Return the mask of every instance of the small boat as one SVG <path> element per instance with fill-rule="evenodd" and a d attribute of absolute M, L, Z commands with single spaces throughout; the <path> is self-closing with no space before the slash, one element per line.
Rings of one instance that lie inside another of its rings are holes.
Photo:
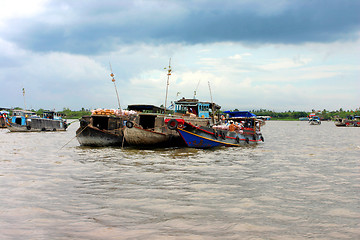
<path fill-rule="evenodd" d="M 128 120 L 131 119 L 133 113 L 129 111 L 123 110 L 97 109 L 92 111 L 92 116 L 83 116 L 80 120 L 80 126 L 76 132 L 76 136 L 79 143 L 83 146 L 121 146 L 125 145 L 123 130 L 127 119 Z"/>
<path fill-rule="evenodd" d="M 53 111 L 44 111 L 42 116 L 37 116 L 35 112 L 23 110 L 13 110 L 13 115 L 9 123 L 8 128 L 11 132 L 29 132 L 52 131 L 65 131 L 67 128 L 67 122 L 63 118 L 64 114 Z"/>
<path fill-rule="evenodd" d="M 301 117 L 300 116 L 299 121 L 309 121 L 309 117 Z"/>
<path fill-rule="evenodd" d="M 265 141 L 260 131 L 260 122 L 257 120 L 255 115 L 249 112 L 238 112 L 224 112 L 229 116 L 224 121 L 212 126 L 198 126 L 187 121 L 175 123 L 177 130 L 188 147 L 195 148 L 210 148 L 222 146 L 231 147 L 236 147 L 244 145 L 254 144 Z M 228 125 L 224 123 L 228 121 Z"/>
<path fill-rule="evenodd" d="M 7 111 L 0 111 L 0 128 L 6 128 L 9 123 L 8 124 L 8 120 L 9 112 Z"/>
<path fill-rule="evenodd" d="M 321 123 L 320 117 L 313 115 L 309 117 L 309 119 L 308 123 L 311 125 L 320 125 Z"/>
<path fill-rule="evenodd" d="M 335 125 L 338 127 L 360 127 L 360 116 L 349 116 L 346 118 L 336 118 L 335 121 Z"/>

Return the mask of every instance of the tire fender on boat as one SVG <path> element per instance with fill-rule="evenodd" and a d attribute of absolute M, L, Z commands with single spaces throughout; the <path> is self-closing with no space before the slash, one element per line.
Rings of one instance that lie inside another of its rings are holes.
<path fill-rule="evenodd" d="M 264 141 L 264 139 L 262 135 L 260 138 L 263 143 Z"/>
<path fill-rule="evenodd" d="M 178 121 L 176 119 L 172 119 L 167 123 L 167 127 L 171 130 L 175 130 L 178 126 Z"/>
<path fill-rule="evenodd" d="M 239 136 L 236 136 L 236 142 L 239 143 L 240 141 Z"/>
<path fill-rule="evenodd" d="M 247 138 L 245 138 L 245 141 L 248 145 L 249 143 L 249 139 Z"/>
<path fill-rule="evenodd" d="M 132 128 L 134 124 L 132 123 L 134 122 L 128 121 L 126 123 L 126 127 L 128 128 Z"/>
<path fill-rule="evenodd" d="M 27 130 L 31 130 L 31 126 L 29 125 L 25 128 L 27 128 Z"/>

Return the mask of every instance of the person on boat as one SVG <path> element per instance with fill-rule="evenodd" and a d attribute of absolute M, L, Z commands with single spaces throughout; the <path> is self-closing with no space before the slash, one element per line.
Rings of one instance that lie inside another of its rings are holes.
<path fill-rule="evenodd" d="M 230 121 L 229 130 L 231 132 L 233 132 L 239 129 L 239 126 L 237 125 L 232 121 Z"/>

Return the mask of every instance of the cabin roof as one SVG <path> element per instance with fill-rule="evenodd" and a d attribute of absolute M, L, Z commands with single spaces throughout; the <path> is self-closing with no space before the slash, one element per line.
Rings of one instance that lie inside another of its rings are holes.
<path fill-rule="evenodd" d="M 216 109 L 221 109 L 221 106 L 214 103 L 206 102 L 208 101 L 201 102 L 200 103 L 198 99 L 189 99 L 183 98 L 179 100 L 174 102 L 175 104 L 180 105 L 189 106 L 206 105 L 210 105 L 211 108 L 212 106 L 213 104 L 215 108 Z"/>
<path fill-rule="evenodd" d="M 132 105 L 128 105 L 128 110 L 141 111 L 143 111 L 150 110 L 155 112 L 160 111 L 164 111 L 164 108 L 155 106 L 154 105 L 142 104 L 134 104 Z"/>
<path fill-rule="evenodd" d="M 35 112 L 26 110 L 13 110 L 13 112 L 19 112 L 31 114 L 37 114 Z"/>
<path fill-rule="evenodd" d="M 224 111 L 225 114 L 229 114 L 229 118 L 242 118 L 246 117 L 247 118 L 252 117 L 256 117 L 256 115 L 248 111 L 233 111 L 235 112 L 229 111 Z"/>

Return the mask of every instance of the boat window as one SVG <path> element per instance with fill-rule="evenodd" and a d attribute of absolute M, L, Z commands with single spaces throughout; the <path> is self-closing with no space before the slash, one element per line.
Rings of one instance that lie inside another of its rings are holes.
<path fill-rule="evenodd" d="M 21 125 L 22 119 L 20 118 L 16 118 L 15 123 Z"/>
<path fill-rule="evenodd" d="M 149 129 L 149 128 L 153 129 L 155 126 L 155 121 L 156 115 L 140 115 L 140 119 L 139 123 L 143 128 L 144 129 Z"/>
<path fill-rule="evenodd" d="M 100 129 L 108 129 L 108 118 L 106 117 L 95 117 L 94 115 L 93 120 L 93 126 L 94 126 Z"/>

